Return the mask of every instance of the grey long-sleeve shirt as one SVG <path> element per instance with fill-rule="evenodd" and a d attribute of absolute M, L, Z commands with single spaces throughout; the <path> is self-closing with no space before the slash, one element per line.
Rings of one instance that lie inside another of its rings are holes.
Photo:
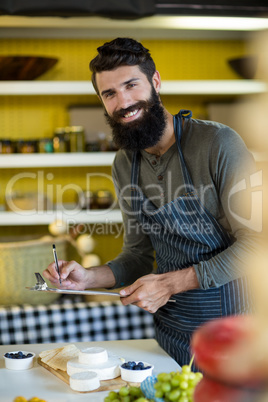
<path fill-rule="evenodd" d="M 251 199 L 250 176 L 257 172 L 253 156 L 247 149 L 240 136 L 232 129 L 219 123 L 193 119 L 186 119 L 184 126 L 181 143 L 182 152 L 195 189 L 201 201 L 206 208 L 227 231 L 232 234 L 235 240 L 233 244 L 225 250 L 207 261 L 201 261 L 194 266 L 201 290 L 220 286 L 245 274 L 245 268 L 257 244 L 257 233 L 246 224 L 250 221 L 252 204 Z M 138 277 L 153 272 L 154 252 L 149 236 L 139 231 L 139 224 L 132 213 L 130 192 L 132 157 L 132 152 L 119 150 L 114 161 L 112 173 L 123 218 L 124 230 L 124 243 L 122 251 L 116 258 L 108 263 L 113 272 L 116 279 L 116 287 L 132 284 Z M 176 142 L 160 158 L 141 150 L 141 160 L 139 180 L 139 185 L 143 192 L 154 204 L 158 208 L 183 194 L 183 178 L 178 158 L 179 158 Z M 246 190 L 242 188 L 245 179 Z"/>

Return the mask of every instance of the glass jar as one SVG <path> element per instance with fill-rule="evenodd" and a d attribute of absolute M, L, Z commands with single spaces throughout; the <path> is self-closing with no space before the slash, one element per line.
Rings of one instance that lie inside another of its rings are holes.
<path fill-rule="evenodd" d="M 96 203 L 98 208 L 101 209 L 106 209 L 110 207 L 113 203 L 114 200 L 113 197 L 112 193 L 108 190 L 98 190 L 96 194 Z"/>
<path fill-rule="evenodd" d="M 38 148 L 40 153 L 53 153 L 54 150 L 53 145 L 53 140 L 49 138 L 43 138 L 45 139 L 40 139 L 38 144 Z"/>
<path fill-rule="evenodd" d="M 0 150 L 1 148 L 1 153 L 6 154 L 14 153 L 15 151 L 15 147 L 12 141 L 10 140 L 1 140 L 1 145 Z"/>
<path fill-rule="evenodd" d="M 69 130 L 70 146 L 70 152 L 84 152 L 85 150 L 85 137 L 84 128 L 81 126 L 73 126 L 69 127 L 66 127 L 65 129 L 67 133 Z"/>
<path fill-rule="evenodd" d="M 67 147 L 67 143 L 65 137 L 65 129 L 60 127 L 61 128 L 56 128 L 54 132 L 53 143 L 53 149 L 55 153 L 67 152 L 68 151 Z"/>
<path fill-rule="evenodd" d="M 85 208 L 86 210 L 93 209 L 95 206 L 95 197 L 96 199 L 95 193 L 89 190 L 85 191 L 83 191 L 78 194 L 78 204 L 80 208 L 84 210 Z"/>
<path fill-rule="evenodd" d="M 21 141 L 20 144 L 19 152 L 22 153 L 35 153 L 36 151 L 36 145 L 35 141 L 30 141 L 31 140 L 27 141 Z"/>

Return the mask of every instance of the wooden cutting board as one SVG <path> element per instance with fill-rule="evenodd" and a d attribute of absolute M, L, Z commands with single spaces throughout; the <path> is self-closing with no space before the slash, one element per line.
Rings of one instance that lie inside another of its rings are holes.
<path fill-rule="evenodd" d="M 128 384 L 134 386 L 140 386 L 140 383 L 126 383 L 128 382 L 122 380 L 120 376 L 116 378 L 109 380 L 101 380 L 100 382 L 100 386 L 99 388 L 92 391 L 82 392 L 85 393 L 108 391 L 110 390 L 121 389 L 119 388 Z M 42 361 L 40 357 L 39 356 L 37 360 L 40 365 L 46 369 L 54 375 L 69 385 L 69 375 L 64 371 L 57 369 L 56 370 L 52 368 L 43 362 Z"/>

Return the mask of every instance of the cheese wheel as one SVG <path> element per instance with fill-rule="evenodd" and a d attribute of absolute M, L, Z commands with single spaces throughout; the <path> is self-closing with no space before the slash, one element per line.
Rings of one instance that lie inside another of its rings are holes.
<path fill-rule="evenodd" d="M 97 374 L 93 372 L 87 371 L 86 372 L 82 372 L 73 374 L 69 379 L 70 385 L 71 388 L 76 391 L 85 392 L 94 390 L 100 387 L 100 382 Z"/>
<path fill-rule="evenodd" d="M 68 361 L 67 366 L 67 374 L 70 376 L 77 373 L 88 371 L 95 372 L 100 380 L 108 380 L 116 378 L 120 375 L 120 365 L 122 364 L 122 360 L 116 356 L 110 356 L 107 361 L 98 365 L 89 365 L 83 364 L 79 362 L 79 358 L 74 358 Z"/>
<path fill-rule="evenodd" d="M 78 356 L 79 362 L 80 363 L 84 364 L 97 365 L 106 362 L 108 359 L 108 355 L 107 350 L 101 347 L 93 347 L 89 348 L 81 349 Z"/>

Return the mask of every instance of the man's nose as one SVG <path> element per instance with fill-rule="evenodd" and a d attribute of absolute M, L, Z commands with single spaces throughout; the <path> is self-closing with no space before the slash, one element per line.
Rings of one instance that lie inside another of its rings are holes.
<path fill-rule="evenodd" d="M 124 92 L 120 93 L 117 94 L 117 110 L 123 109 L 127 109 L 129 106 L 133 105 L 133 101 L 129 94 L 128 94 Z"/>

